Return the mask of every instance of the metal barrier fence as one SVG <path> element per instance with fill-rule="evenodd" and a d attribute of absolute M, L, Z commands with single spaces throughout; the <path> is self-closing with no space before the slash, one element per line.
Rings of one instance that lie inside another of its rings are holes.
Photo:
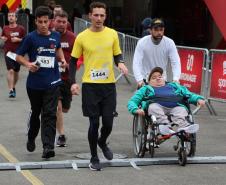
<path fill-rule="evenodd" d="M 22 13 L 20 14 L 18 14 L 17 17 L 17 24 L 19 24 L 23 26 L 25 29 L 27 34 L 29 31 L 29 19 L 27 15 L 28 14 Z"/>
<path fill-rule="evenodd" d="M 83 19 L 75 17 L 74 22 L 74 32 L 76 35 L 83 31 L 87 28 L 89 27 L 89 25 L 88 21 L 86 21 Z"/>
<path fill-rule="evenodd" d="M 206 77 L 207 71 L 207 64 L 206 60 L 208 56 L 208 50 L 204 48 L 189 47 L 183 46 L 177 46 L 177 47 L 181 62 L 181 71 L 180 84 L 184 85 L 185 86 L 193 92 L 206 96 L 207 89 L 204 88 L 208 88 L 205 85 L 207 81 Z"/>
<path fill-rule="evenodd" d="M 210 52 L 210 63 L 209 84 L 208 99 L 211 100 L 222 102 L 226 102 L 226 50 L 219 50 L 211 49 Z"/>
<path fill-rule="evenodd" d="M 2 29 L 5 24 L 5 15 L 2 13 L 0 13 L 0 26 Z"/>

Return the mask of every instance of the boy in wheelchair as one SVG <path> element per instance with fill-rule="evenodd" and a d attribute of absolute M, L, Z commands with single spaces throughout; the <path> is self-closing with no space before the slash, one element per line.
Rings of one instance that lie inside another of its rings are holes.
<path fill-rule="evenodd" d="M 159 67 L 155 67 L 150 73 L 148 79 L 148 85 L 145 85 L 135 92 L 135 94 L 129 99 L 127 107 L 129 112 L 133 114 L 137 114 L 143 116 L 144 116 L 146 111 L 148 115 L 155 115 L 156 119 L 159 124 L 169 125 L 170 128 L 172 123 L 178 126 L 178 128 L 182 128 L 188 126 L 189 124 L 186 118 L 188 115 L 188 111 L 186 105 L 183 103 L 185 98 L 189 104 L 193 104 L 199 106 L 204 106 L 205 102 L 204 97 L 197 94 L 191 92 L 185 87 L 176 82 L 166 82 L 162 76 L 163 72 L 163 69 Z M 170 115 L 171 121 L 168 119 L 168 115 Z"/>

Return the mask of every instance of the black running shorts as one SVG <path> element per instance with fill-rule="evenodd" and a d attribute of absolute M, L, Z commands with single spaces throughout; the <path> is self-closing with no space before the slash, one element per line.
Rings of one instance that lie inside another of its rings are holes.
<path fill-rule="evenodd" d="M 82 88 L 82 105 L 83 115 L 86 116 L 90 117 L 97 116 L 114 116 L 116 109 L 116 88 L 115 83 L 100 84 L 94 83 L 83 83 Z"/>
<path fill-rule="evenodd" d="M 5 61 L 7 69 L 8 70 L 12 69 L 16 72 L 19 72 L 20 70 L 20 64 L 17 62 L 13 60 L 6 56 L 5 57 Z"/>
<path fill-rule="evenodd" d="M 71 86 L 69 82 L 67 81 L 62 80 L 63 83 L 60 86 L 60 94 L 59 99 L 61 100 L 62 104 L 62 108 L 65 109 L 69 110 L 71 105 L 72 98 L 71 89 L 70 91 L 70 86 Z"/>

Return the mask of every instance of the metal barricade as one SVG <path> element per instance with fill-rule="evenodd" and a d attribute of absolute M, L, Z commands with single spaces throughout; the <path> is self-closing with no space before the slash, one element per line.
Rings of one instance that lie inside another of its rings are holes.
<path fill-rule="evenodd" d="M 226 102 L 226 50 L 221 50 L 211 49 L 209 52 L 210 59 L 209 66 L 209 87 L 207 97 L 209 101 L 216 101 L 224 103 Z M 215 111 L 214 108 L 213 111 Z"/>
<path fill-rule="evenodd" d="M 181 62 L 181 71 L 180 84 L 186 86 L 189 90 L 198 94 L 203 94 L 201 95 L 206 96 L 206 93 L 208 89 L 204 89 L 207 88 L 204 84 L 208 81 L 205 80 L 207 68 L 207 64 L 206 60 L 208 55 L 208 50 L 204 48 L 189 47 L 183 46 L 177 46 L 177 47 Z"/>
<path fill-rule="evenodd" d="M 204 48 L 200 48 L 183 46 L 177 46 L 177 47 L 181 62 L 181 71 L 180 84 L 186 87 L 191 91 L 202 95 L 207 99 L 208 89 L 208 68 L 209 62 L 208 60 L 209 52 L 208 50 Z M 210 103 L 211 102 L 206 102 L 208 108 L 210 113 L 215 115 L 215 112 L 212 107 Z M 200 107 L 197 107 L 193 112 L 193 114 L 195 114 L 199 111 Z"/>
<path fill-rule="evenodd" d="M 2 13 L 0 13 L 0 26 L 2 29 L 5 24 L 5 15 Z"/>
<path fill-rule="evenodd" d="M 137 43 L 139 39 L 139 38 L 133 36 L 127 35 L 125 35 L 125 37 L 123 47 L 123 54 L 124 60 L 127 65 L 129 71 L 132 71 L 132 68 L 133 56 Z M 127 76 L 124 76 L 129 84 L 131 84 L 131 82 L 129 80 Z M 121 73 L 116 79 L 117 82 L 119 80 L 121 76 L 123 76 Z M 134 78 L 134 75 L 130 73 L 128 75 Z"/>
<path fill-rule="evenodd" d="M 74 32 L 76 35 L 85 30 L 88 26 L 88 22 L 86 20 L 79 18 L 75 17 L 74 22 Z"/>
<path fill-rule="evenodd" d="M 29 32 L 29 19 L 27 14 L 23 13 L 19 13 L 18 15 L 17 13 L 17 24 L 21 25 L 25 28 L 26 34 Z"/>

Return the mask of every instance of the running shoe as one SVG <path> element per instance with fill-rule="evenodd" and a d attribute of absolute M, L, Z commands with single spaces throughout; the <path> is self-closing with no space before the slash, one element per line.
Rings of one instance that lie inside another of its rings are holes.
<path fill-rule="evenodd" d="M 104 143 L 104 144 L 99 141 L 101 140 L 98 140 L 98 145 L 101 149 L 105 158 L 108 160 L 112 160 L 113 158 L 113 153 L 109 147 L 108 147 L 106 143 Z"/>
<path fill-rule="evenodd" d="M 66 147 L 67 146 L 66 143 L 66 139 L 65 135 L 59 135 L 59 137 L 58 137 L 56 146 L 61 147 Z"/>
<path fill-rule="evenodd" d="M 101 171 L 102 169 L 101 165 L 98 158 L 91 158 L 89 166 L 90 170 L 95 171 Z"/>

